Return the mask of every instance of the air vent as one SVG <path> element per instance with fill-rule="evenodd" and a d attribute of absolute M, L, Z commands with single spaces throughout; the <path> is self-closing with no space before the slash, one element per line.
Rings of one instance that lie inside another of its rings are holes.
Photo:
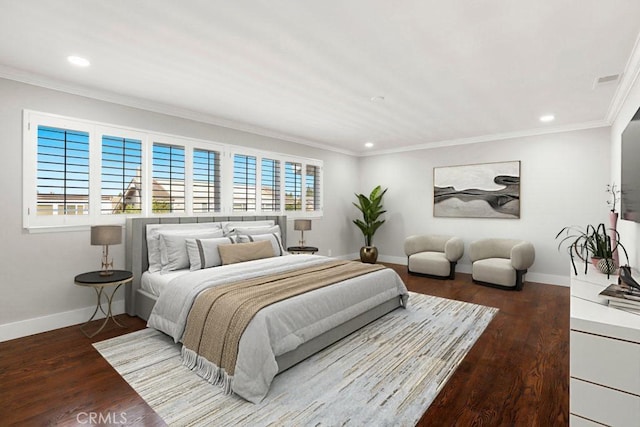
<path fill-rule="evenodd" d="M 596 79 L 593 86 L 594 89 L 601 86 L 610 84 L 618 81 L 618 80 L 620 76 L 619 74 L 615 74 L 613 75 L 603 76 Z"/>

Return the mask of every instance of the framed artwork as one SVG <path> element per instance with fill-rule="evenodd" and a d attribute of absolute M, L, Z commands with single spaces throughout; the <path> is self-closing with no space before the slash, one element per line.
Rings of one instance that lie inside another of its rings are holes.
<path fill-rule="evenodd" d="M 434 217 L 475 218 L 520 218 L 520 161 L 511 161 L 444 167 L 435 167 L 433 176 L 434 188 Z"/>

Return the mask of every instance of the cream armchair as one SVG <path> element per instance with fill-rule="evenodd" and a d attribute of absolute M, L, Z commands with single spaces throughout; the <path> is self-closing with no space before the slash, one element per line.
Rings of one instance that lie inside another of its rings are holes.
<path fill-rule="evenodd" d="M 455 267 L 458 260 L 462 257 L 464 250 L 464 243 L 460 238 L 450 236 L 428 235 L 413 235 L 406 238 L 404 245 L 404 251 L 408 258 L 408 272 L 414 274 L 418 274 L 436 278 L 449 279 L 454 279 L 455 275 Z"/>
<path fill-rule="evenodd" d="M 521 290 L 524 282 L 524 275 L 534 262 L 535 258 L 535 249 L 530 242 L 521 240 L 503 239 L 492 238 L 494 239 L 484 239 L 472 242 L 469 246 L 469 256 L 472 262 L 472 278 L 475 283 L 507 289 Z"/>

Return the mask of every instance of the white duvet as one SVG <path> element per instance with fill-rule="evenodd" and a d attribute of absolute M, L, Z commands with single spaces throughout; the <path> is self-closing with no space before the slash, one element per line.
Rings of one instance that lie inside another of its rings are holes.
<path fill-rule="evenodd" d="M 266 395 L 272 380 L 278 371 L 276 357 L 293 350 L 302 344 L 378 305 L 395 297 L 401 297 L 405 307 L 408 296 L 407 289 L 398 275 L 392 269 L 384 269 L 288 299 L 264 308 L 252 319 L 240 340 L 235 373 L 230 388 L 237 394 L 254 403 L 260 402 Z M 176 342 L 181 341 L 189 312 L 198 294 L 204 290 L 228 282 L 326 263 L 331 258 L 315 255 L 288 255 L 190 272 L 174 279 L 159 297 L 147 325 L 170 335 Z"/>

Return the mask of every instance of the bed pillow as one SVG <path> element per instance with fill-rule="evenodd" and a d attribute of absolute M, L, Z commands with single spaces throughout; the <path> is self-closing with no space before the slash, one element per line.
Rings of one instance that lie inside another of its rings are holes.
<path fill-rule="evenodd" d="M 263 241 L 265 240 L 270 242 L 273 248 L 275 256 L 281 256 L 287 254 L 282 244 L 282 240 L 279 231 L 274 233 L 265 234 L 245 235 L 242 234 L 238 235 L 238 242 L 242 243 L 249 242 Z"/>
<path fill-rule="evenodd" d="M 202 239 L 186 238 L 186 245 L 191 271 L 207 268 L 220 266 L 222 263 L 219 252 L 218 246 L 222 244 L 233 244 L 235 239 L 232 237 L 222 237 L 218 238 Z"/>
<path fill-rule="evenodd" d="M 223 222 L 222 227 L 225 233 L 225 235 L 230 234 L 235 232 L 235 229 L 239 227 L 244 228 L 251 227 L 255 227 L 259 228 L 264 227 L 264 228 L 274 226 L 276 221 L 272 220 L 257 220 L 255 221 L 237 221 Z"/>
<path fill-rule="evenodd" d="M 213 230 L 222 229 L 222 224 L 218 222 L 209 222 L 207 223 L 194 223 L 172 224 L 147 224 L 146 227 L 147 252 L 148 258 L 148 272 L 159 272 L 162 268 L 160 248 L 159 232 L 166 232 L 202 229 Z"/>
<path fill-rule="evenodd" d="M 239 226 L 234 228 L 234 232 L 239 235 L 252 235 L 269 234 L 276 233 L 281 236 L 281 233 L 279 225 L 274 225 L 272 226 L 248 227 L 241 227 Z"/>
<path fill-rule="evenodd" d="M 202 239 L 211 238 L 222 237 L 223 233 L 221 228 L 216 230 L 189 230 L 169 231 L 160 233 L 161 272 L 165 273 L 171 271 L 189 268 L 190 264 L 186 244 L 186 238 L 198 238 Z"/>
<path fill-rule="evenodd" d="M 225 265 L 272 257 L 274 257 L 274 252 L 271 243 L 267 241 L 260 241 L 258 242 L 240 243 L 219 245 L 218 248 L 222 264 Z"/>

